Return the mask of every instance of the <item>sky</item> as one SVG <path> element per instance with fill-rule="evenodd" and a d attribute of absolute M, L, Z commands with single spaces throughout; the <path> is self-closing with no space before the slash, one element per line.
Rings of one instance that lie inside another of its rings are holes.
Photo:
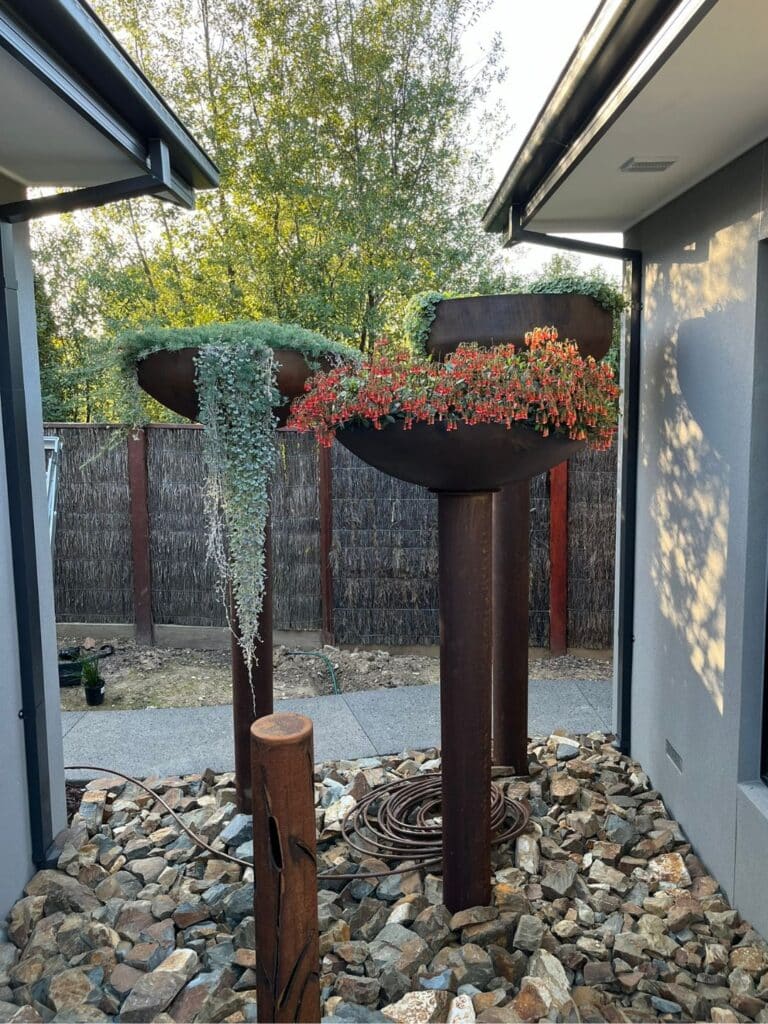
<path fill-rule="evenodd" d="M 598 0 L 492 0 L 488 10 L 467 35 L 465 43 L 465 59 L 470 65 L 480 57 L 483 46 L 495 31 L 501 35 L 508 70 L 506 80 L 493 94 L 492 100 L 505 110 L 513 126 L 505 144 L 493 154 L 494 187 L 499 184 L 598 5 Z M 540 247 L 519 247 L 515 267 L 526 273 L 534 271 L 551 257 L 553 250 Z M 600 264 L 616 276 L 619 272 L 619 262 L 583 256 L 581 260 L 585 268 Z M 592 239 L 620 245 L 620 235 L 588 235 Z"/>

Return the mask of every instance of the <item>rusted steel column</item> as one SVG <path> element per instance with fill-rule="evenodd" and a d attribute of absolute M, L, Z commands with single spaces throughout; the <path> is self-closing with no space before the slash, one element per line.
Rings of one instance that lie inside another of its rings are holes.
<path fill-rule="evenodd" d="M 231 639 L 232 694 L 234 729 L 235 770 L 235 784 L 239 811 L 248 813 L 251 809 L 251 771 L 250 762 L 251 746 L 250 731 L 253 721 L 273 713 L 273 612 L 272 589 L 271 525 L 268 518 L 265 533 L 265 584 L 263 604 L 260 620 L 260 642 L 256 648 L 252 669 L 252 691 L 243 652 L 233 632 Z M 238 629 L 234 605 L 231 600 L 230 606 L 233 629 Z"/>
<path fill-rule="evenodd" d="M 319 445 L 318 450 L 318 487 L 321 607 L 322 623 L 321 627 L 322 643 L 331 645 L 334 641 L 333 610 L 333 577 L 331 563 L 332 533 L 332 474 L 331 449 Z"/>
<path fill-rule="evenodd" d="M 444 904 L 452 911 L 490 903 L 491 847 L 490 803 L 491 783 L 492 561 L 492 493 L 486 492 L 468 494 L 438 493 L 441 714 L 443 853 Z"/>
<path fill-rule="evenodd" d="M 519 775 L 527 772 L 529 602 L 529 543 L 530 487 L 528 480 L 506 486 L 494 495 L 493 518 L 493 764 L 513 766 Z"/>
<path fill-rule="evenodd" d="M 127 456 L 132 562 L 135 639 L 138 645 L 152 645 L 153 639 L 150 535 L 148 504 L 147 432 L 142 427 L 128 431 Z"/>
<path fill-rule="evenodd" d="M 264 1022 L 315 1022 L 320 1020 L 319 951 L 315 823 L 313 781 L 313 732 L 311 719 L 292 713 L 278 713 L 258 720 L 251 728 L 251 750 L 253 801 L 254 869 L 258 1017 Z"/>
<path fill-rule="evenodd" d="M 550 497 L 550 532 L 549 543 L 550 565 L 550 650 L 553 655 L 564 655 L 567 649 L 568 585 L 568 462 L 563 462 L 549 471 Z"/>

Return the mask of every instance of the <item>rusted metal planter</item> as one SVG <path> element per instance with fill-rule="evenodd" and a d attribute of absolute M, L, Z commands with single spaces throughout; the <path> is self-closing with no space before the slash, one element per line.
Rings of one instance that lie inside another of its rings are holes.
<path fill-rule="evenodd" d="M 509 429 L 503 424 L 459 424 L 452 430 L 443 423 L 432 424 L 418 423 L 407 429 L 401 420 L 379 429 L 349 426 L 337 431 L 337 440 L 365 462 L 394 477 L 423 486 L 435 491 L 462 492 L 496 491 L 508 484 L 527 479 L 559 463 L 583 446 L 583 442 L 572 441 L 561 435 L 552 434 L 546 437 L 525 424 L 513 424 Z"/>
<path fill-rule="evenodd" d="M 272 587 L 271 572 L 271 529 L 268 521 L 265 538 L 266 575 L 263 602 L 259 625 L 260 641 L 257 646 L 251 672 L 252 691 L 248 679 L 248 671 L 241 648 L 234 634 L 231 641 L 235 762 L 235 782 L 239 809 L 248 813 L 251 809 L 250 728 L 255 719 L 273 713 Z M 195 360 L 199 352 L 197 346 L 174 350 L 161 350 L 146 356 L 137 363 L 137 378 L 141 388 L 167 408 L 192 420 L 198 420 L 199 405 L 195 381 Z M 288 401 L 274 410 L 279 425 L 284 425 L 289 415 L 291 400 L 304 393 L 305 382 L 313 372 L 302 354 L 290 349 L 275 349 L 274 356 L 277 368 L 276 383 L 282 397 Z M 237 624 L 233 613 L 232 621 L 236 630 Z M 328 366 L 321 360 L 324 369 Z"/>
<path fill-rule="evenodd" d="M 428 354 L 442 359 L 461 343 L 474 342 L 484 348 L 505 343 L 523 344 L 526 333 L 536 327 L 556 326 L 560 340 L 571 339 L 576 341 L 581 354 L 602 358 L 610 348 L 613 330 L 612 315 L 590 296 L 575 294 L 539 294 L 532 293 L 483 296 L 442 300 L 437 306 L 435 319 L 431 325 L 427 345 Z"/>
<path fill-rule="evenodd" d="M 519 773 L 525 771 L 527 760 L 528 619 L 529 579 L 529 477 L 552 467 L 573 453 L 569 450 L 554 462 L 508 484 L 494 496 L 493 520 L 494 631 L 493 678 L 493 757 L 496 764 L 514 766 Z M 578 294 L 551 294 L 527 293 L 446 299 L 439 302 L 426 344 L 427 351 L 434 359 L 443 360 L 462 343 L 473 342 L 484 348 L 511 342 L 521 346 L 528 331 L 541 326 L 556 326 L 560 339 L 573 339 L 582 355 L 603 358 L 610 349 L 613 335 L 613 316 L 592 297 Z"/>
<path fill-rule="evenodd" d="M 137 378 L 141 388 L 163 405 L 180 415 L 196 421 L 199 415 L 199 405 L 195 382 L 195 360 L 199 353 L 197 346 L 174 350 L 161 350 L 147 355 L 137 363 Z M 290 401 L 304 393 L 304 385 L 313 371 L 302 354 L 292 349 L 275 349 L 274 356 L 277 367 L 276 383 L 282 397 L 289 401 L 274 409 L 280 426 L 284 426 L 290 412 Z M 328 367 L 321 361 L 323 368 Z"/>

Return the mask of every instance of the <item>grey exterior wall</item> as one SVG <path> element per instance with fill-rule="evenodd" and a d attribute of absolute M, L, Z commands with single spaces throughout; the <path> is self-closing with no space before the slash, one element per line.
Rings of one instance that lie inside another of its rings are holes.
<path fill-rule="evenodd" d="M 0 444 L 0 649 L 3 653 L 0 682 L 4 713 L 0 718 L 0 751 L 2 755 L 3 784 L 0 788 L 0 820 L 5 824 L 0 833 L 0 918 L 4 917 L 34 870 L 31 853 L 23 722 L 18 717 L 21 701 L 16 613 L 11 556 L 11 541 L 8 517 L 9 501 L 3 448 Z M 46 668 L 46 711 L 53 796 L 54 829 L 58 830 L 66 824 L 61 726 L 56 659 L 56 643 L 51 560 L 48 542 L 42 419 L 36 335 L 33 283 L 27 227 L 19 224 L 14 230 L 14 245 L 24 341 L 24 373 L 33 479 L 35 487 L 33 510 L 38 553 L 37 573 L 44 633 L 43 639 Z M 0 177 L 0 201 L 22 198 L 24 193 L 18 186 Z"/>
<path fill-rule="evenodd" d="M 641 761 L 703 858 L 745 916 L 768 936 L 768 787 L 758 780 L 765 640 L 768 518 L 768 446 L 766 442 L 768 343 L 766 241 L 765 144 L 748 153 L 637 226 L 625 236 L 628 245 L 642 249 L 644 260 L 631 753 Z M 674 766 L 667 743 L 681 756 L 682 770 Z"/>

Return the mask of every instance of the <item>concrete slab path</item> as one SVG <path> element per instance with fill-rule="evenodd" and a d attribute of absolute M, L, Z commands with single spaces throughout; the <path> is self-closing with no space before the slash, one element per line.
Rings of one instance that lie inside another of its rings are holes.
<path fill-rule="evenodd" d="M 65 765 L 92 765 L 115 769 L 139 777 L 194 773 L 209 767 L 220 772 L 234 769 L 231 710 L 229 705 L 193 708 L 171 708 L 124 711 L 62 712 Z M 439 692 L 438 684 L 366 691 L 276 702 L 276 710 L 289 710 L 308 715 L 314 721 L 316 761 L 400 753 L 404 749 L 440 745 Z M 558 727 L 573 732 L 612 731 L 611 682 L 572 680 L 531 680 L 529 695 L 529 735 L 546 735 Z M 100 774 L 78 770 L 66 773 L 73 779 Z"/>

